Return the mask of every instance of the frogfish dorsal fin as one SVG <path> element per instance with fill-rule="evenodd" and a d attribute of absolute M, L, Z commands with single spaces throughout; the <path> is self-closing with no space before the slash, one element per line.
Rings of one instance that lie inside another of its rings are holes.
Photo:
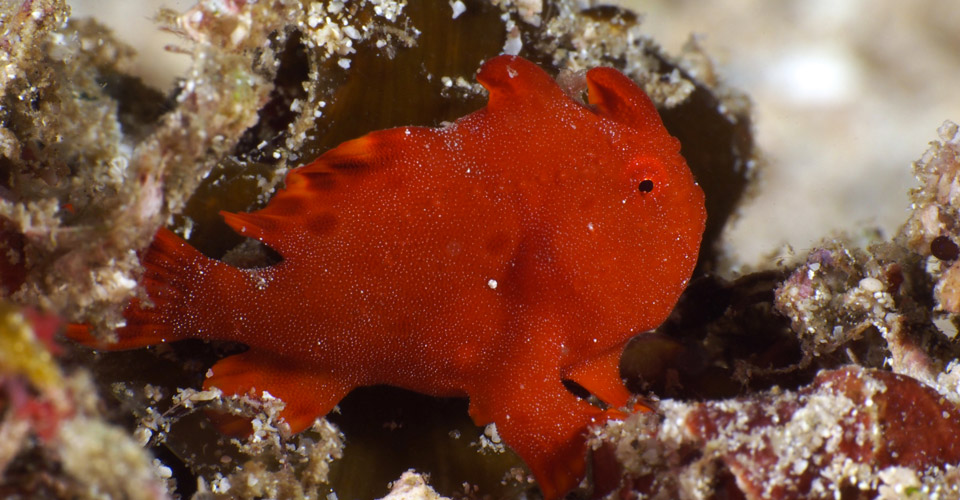
<path fill-rule="evenodd" d="M 588 90 L 588 101 L 595 109 L 598 114 L 642 132 L 648 131 L 652 133 L 662 129 L 662 121 L 653 102 L 635 83 L 622 73 L 612 68 L 606 67 L 598 67 L 588 71 L 586 75 Z"/>
<path fill-rule="evenodd" d="M 267 206 L 260 210 L 249 213 L 220 212 L 226 223 L 241 235 L 257 239 L 287 257 L 303 250 L 303 241 L 299 234 L 308 230 L 315 237 L 334 228 L 336 219 L 332 206 L 338 194 L 358 178 L 376 171 L 380 167 L 388 165 L 407 144 L 415 143 L 429 133 L 429 129 L 418 127 L 402 127 L 373 132 L 358 138 L 347 141 L 328 151 L 310 163 L 290 171 L 285 178 L 285 186 L 274 195 Z"/>
<path fill-rule="evenodd" d="M 508 106 L 518 102 L 536 102 L 546 100 L 554 100 L 560 102 L 564 102 L 568 100 L 566 96 L 550 75 L 533 63 L 524 59 L 514 56 L 503 55 L 491 59 L 483 65 L 477 75 L 477 79 L 489 92 L 488 108 L 497 109 L 503 106 Z"/>

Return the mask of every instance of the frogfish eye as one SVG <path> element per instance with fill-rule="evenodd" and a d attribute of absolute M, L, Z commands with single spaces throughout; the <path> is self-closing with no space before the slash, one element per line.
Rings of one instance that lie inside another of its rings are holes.
<path fill-rule="evenodd" d="M 645 179 L 640 181 L 638 185 L 638 191 L 642 193 L 647 193 L 652 192 L 654 188 L 654 184 L 653 180 L 649 179 Z"/>

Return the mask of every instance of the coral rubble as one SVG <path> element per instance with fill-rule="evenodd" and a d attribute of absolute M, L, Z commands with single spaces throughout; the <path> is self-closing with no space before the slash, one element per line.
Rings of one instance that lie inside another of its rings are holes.
<path fill-rule="evenodd" d="M 884 371 L 851 367 L 821 372 L 810 385 L 796 391 L 772 391 L 729 400 L 694 404 L 665 401 L 661 407 L 661 418 L 636 414 L 625 421 L 610 423 L 594 444 L 598 449 L 615 454 L 625 469 L 624 479 L 618 486 L 622 495 L 643 498 L 712 498 L 720 491 L 738 490 L 745 498 L 834 498 L 837 493 L 898 498 L 912 492 L 930 498 L 956 498 L 960 493 L 960 428 L 956 416 L 960 406 L 943 399 L 937 392 L 911 378 Z"/>

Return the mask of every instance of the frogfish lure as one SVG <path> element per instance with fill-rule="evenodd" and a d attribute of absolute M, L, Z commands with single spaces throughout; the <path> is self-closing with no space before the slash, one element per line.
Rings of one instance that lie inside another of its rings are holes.
<path fill-rule="evenodd" d="M 154 305 L 147 309 L 134 299 L 127 309 L 117 344 L 97 345 L 83 326 L 70 327 L 68 336 L 103 350 L 130 349 L 188 338 L 236 341 L 250 346 L 246 352 L 221 359 L 209 371 L 203 388 L 217 387 L 229 394 L 266 391 L 286 402 L 282 415 L 295 433 L 330 411 L 353 388 L 381 383 L 437 396 L 469 397 L 469 414 L 477 425 L 495 423 L 501 438 L 527 463 L 547 500 L 557 499 L 579 483 L 585 472 L 586 428 L 620 416 L 630 396 L 618 374 L 619 359 L 629 338 L 663 323 L 692 274 L 705 224 L 704 196 L 649 97 L 628 78 L 610 67 L 587 71 L 587 104 L 572 99 L 537 65 L 516 56 L 498 56 L 483 64 L 476 78 L 490 92 L 487 106 L 442 128 L 403 127 L 373 132 L 343 143 L 287 175 L 285 185 L 263 209 L 249 213 L 220 213 L 233 230 L 273 248 L 283 260 L 265 268 L 241 269 L 203 255 L 169 230 L 161 229 L 141 259 L 146 271 L 141 282 Z M 575 396 L 562 381 L 573 380 L 609 406 L 605 411 Z"/>

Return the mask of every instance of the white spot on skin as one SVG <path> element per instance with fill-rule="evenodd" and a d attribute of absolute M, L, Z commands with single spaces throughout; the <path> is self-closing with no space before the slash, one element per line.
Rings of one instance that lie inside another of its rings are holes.
<path fill-rule="evenodd" d="M 493 279 L 489 279 L 487 283 L 487 285 L 490 289 L 494 289 L 495 290 L 497 288 L 498 284 L 497 280 Z"/>

